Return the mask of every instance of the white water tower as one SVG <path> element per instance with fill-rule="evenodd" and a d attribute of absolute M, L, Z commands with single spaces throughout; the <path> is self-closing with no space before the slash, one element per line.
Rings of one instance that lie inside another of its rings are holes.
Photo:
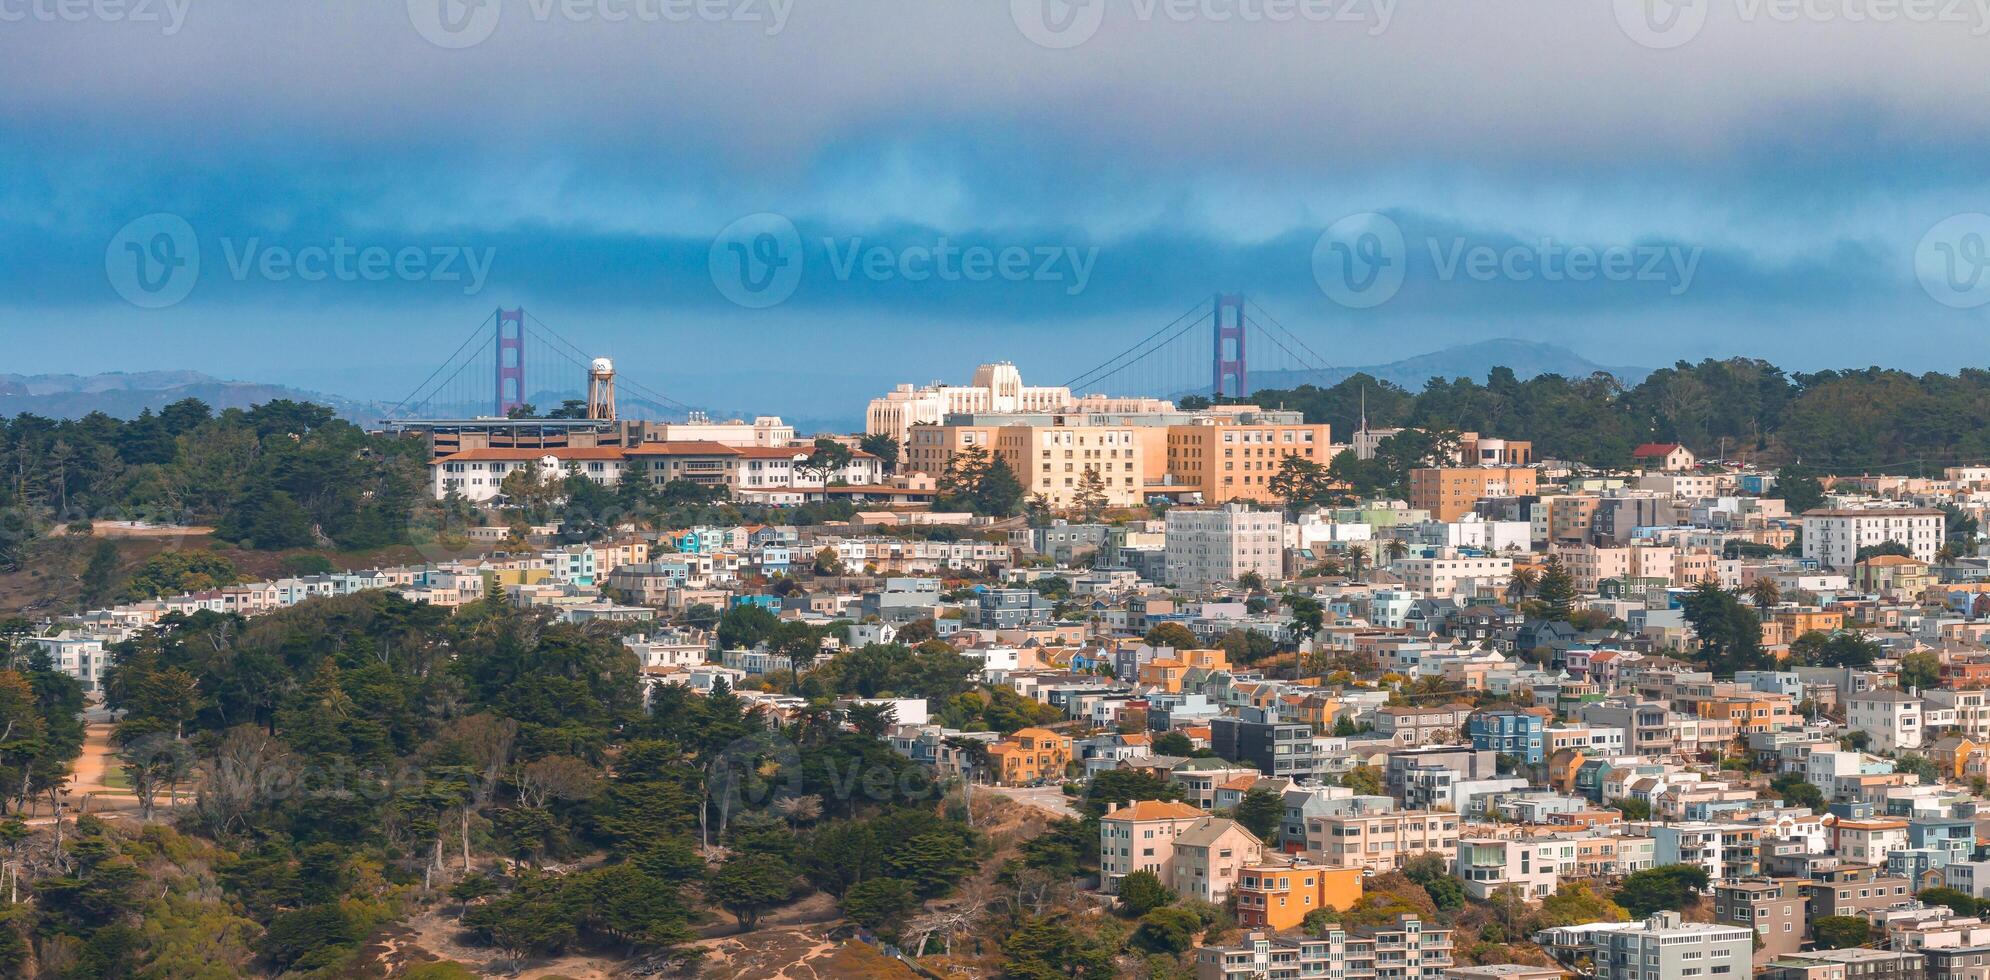
<path fill-rule="evenodd" d="M 588 414 L 589 419 L 612 420 L 616 418 L 614 367 L 610 358 L 598 357 L 592 360 L 589 370 Z"/>

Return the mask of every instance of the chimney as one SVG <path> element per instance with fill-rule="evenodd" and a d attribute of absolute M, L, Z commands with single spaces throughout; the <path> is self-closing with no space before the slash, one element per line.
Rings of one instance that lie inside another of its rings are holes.
<path fill-rule="evenodd" d="M 1106 812 L 1105 810 L 1106 815 L 1110 815 L 1114 813 L 1118 810 L 1119 806 L 1118 802 L 1108 802 Z"/>

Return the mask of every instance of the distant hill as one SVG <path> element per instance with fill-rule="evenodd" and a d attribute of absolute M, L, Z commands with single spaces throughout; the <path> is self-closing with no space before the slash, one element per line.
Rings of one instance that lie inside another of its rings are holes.
<path fill-rule="evenodd" d="M 215 409 L 243 408 L 277 399 L 313 402 L 330 407 L 341 416 L 357 422 L 376 420 L 384 406 L 280 385 L 224 380 L 193 371 L 153 371 L 145 372 L 114 372 L 91 375 L 50 374 L 36 375 L 0 374 L 0 418 L 29 413 L 54 418 L 76 418 L 98 411 L 120 418 L 133 418 L 146 408 L 156 412 L 166 405 L 187 398 L 198 398 Z"/>
<path fill-rule="evenodd" d="M 1326 388 L 1360 372 L 1416 392 L 1421 390 L 1428 379 L 1467 377 L 1483 382 L 1490 368 L 1503 366 L 1511 369 L 1523 380 L 1542 374 L 1556 374 L 1573 378 L 1600 372 L 1610 373 L 1629 386 L 1637 383 L 1652 372 L 1648 368 L 1599 365 L 1566 348 L 1552 344 L 1515 339 L 1495 339 L 1441 349 L 1389 363 L 1331 368 L 1321 371 L 1251 371 L 1249 377 L 1252 390 L 1287 389 L 1307 384 Z M 1175 397 L 1208 392 L 1197 390 L 1177 393 Z"/>
<path fill-rule="evenodd" d="M 114 372 L 91 375 L 51 374 L 36 375 L 0 374 L 0 419 L 27 413 L 53 418 L 73 419 L 99 411 L 118 418 L 132 418 L 148 407 L 156 413 L 164 406 L 186 398 L 198 398 L 214 409 L 243 408 L 281 398 L 329 406 L 342 418 L 364 426 L 375 426 L 395 405 L 272 384 L 224 380 L 194 371 L 152 371 L 148 372 Z M 494 407 L 488 402 L 447 404 L 432 403 L 400 412 L 434 418 L 471 418 L 490 414 Z M 627 391 L 618 400 L 625 418 L 680 418 L 675 407 L 659 405 Z M 558 408 L 563 399 L 585 399 L 584 390 L 539 390 L 526 400 L 543 412 Z M 740 414 L 713 413 L 718 418 Z"/>

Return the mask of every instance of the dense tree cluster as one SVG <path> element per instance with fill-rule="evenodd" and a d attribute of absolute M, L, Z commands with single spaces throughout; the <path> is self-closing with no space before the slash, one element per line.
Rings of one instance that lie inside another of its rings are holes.
<path fill-rule="evenodd" d="M 1826 473 L 1909 467 L 1931 468 L 1990 459 L 1990 371 L 1967 368 L 1955 374 L 1914 374 L 1881 368 L 1789 374 L 1762 360 L 1738 358 L 1674 364 L 1629 387 L 1603 373 L 1580 379 L 1545 374 L 1521 382 L 1509 368 L 1493 368 L 1485 380 L 1433 379 L 1416 393 L 1359 373 L 1331 387 L 1252 392 L 1251 401 L 1303 410 L 1308 421 L 1331 423 L 1339 431 L 1354 431 L 1364 414 L 1373 427 L 1410 427 L 1436 433 L 1467 431 L 1532 440 L 1536 456 L 1572 460 L 1600 467 L 1626 467 L 1635 446 L 1651 441 L 1682 442 L 1703 458 L 1744 453 L 1775 463 L 1795 463 Z M 1791 499 L 1812 489 L 1800 472 Z M 1364 481 L 1374 486 L 1390 482 L 1382 471 Z"/>

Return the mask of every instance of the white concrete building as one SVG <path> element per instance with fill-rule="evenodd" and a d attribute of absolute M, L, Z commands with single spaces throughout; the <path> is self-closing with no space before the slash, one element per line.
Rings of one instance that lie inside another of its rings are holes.
<path fill-rule="evenodd" d="M 1818 509 L 1802 514 L 1802 556 L 1831 569 L 1848 569 L 1855 563 L 1858 549 L 1895 541 L 1906 547 L 1914 559 L 1933 563 L 1944 537 L 1945 517 L 1941 510 L 1929 508 L 1876 507 L 1863 509 Z"/>
<path fill-rule="evenodd" d="M 1283 515 L 1233 503 L 1210 509 L 1172 508 L 1166 514 L 1165 568 L 1169 586 L 1192 589 L 1231 584 L 1248 572 L 1254 572 L 1268 582 L 1280 579 L 1282 568 Z"/>
<path fill-rule="evenodd" d="M 1846 698 L 1848 727 L 1854 731 L 1864 731 L 1870 736 L 1870 749 L 1884 753 L 1920 748 L 1924 740 L 1923 701 L 1917 696 L 1892 689 L 1879 689 L 1850 695 Z"/>
<path fill-rule="evenodd" d="M 1513 561 L 1507 557 L 1453 555 L 1446 557 L 1400 559 L 1390 563 L 1390 569 L 1402 577 L 1404 586 L 1434 599 L 1502 592 L 1512 577 Z"/>

